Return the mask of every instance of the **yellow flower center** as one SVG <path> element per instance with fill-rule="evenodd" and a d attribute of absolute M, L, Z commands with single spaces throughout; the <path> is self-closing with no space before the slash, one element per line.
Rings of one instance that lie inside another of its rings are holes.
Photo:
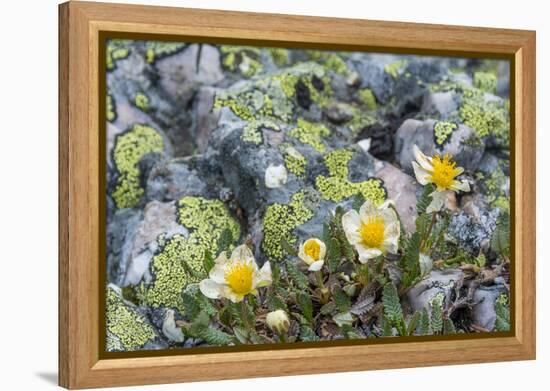
<path fill-rule="evenodd" d="M 249 262 L 240 262 L 236 262 L 226 270 L 224 276 L 226 282 L 233 291 L 238 294 L 245 295 L 252 291 L 253 274 L 254 270 L 253 265 Z"/>
<path fill-rule="evenodd" d="M 321 248 L 318 242 L 314 240 L 309 240 L 305 242 L 304 246 L 304 250 L 305 254 L 309 256 L 315 260 L 318 260 L 320 255 Z"/>
<path fill-rule="evenodd" d="M 447 153 L 442 159 L 439 155 L 435 155 L 432 160 L 433 169 L 432 180 L 434 184 L 436 184 L 439 189 L 450 189 L 454 181 L 454 178 L 461 172 L 456 168 L 456 163 L 451 161 L 449 156 Z"/>
<path fill-rule="evenodd" d="M 385 228 L 384 219 L 380 216 L 372 216 L 368 218 L 366 223 L 362 222 L 359 231 L 364 244 L 370 248 L 380 248 L 384 240 L 384 234 Z"/>

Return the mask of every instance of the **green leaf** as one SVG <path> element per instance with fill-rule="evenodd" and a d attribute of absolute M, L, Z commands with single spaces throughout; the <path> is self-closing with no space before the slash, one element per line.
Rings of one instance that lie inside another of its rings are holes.
<path fill-rule="evenodd" d="M 431 333 L 430 318 L 430 316 L 427 309 L 425 307 L 422 311 L 420 321 L 420 334 L 423 335 L 430 335 Z"/>
<path fill-rule="evenodd" d="M 393 334 L 392 322 L 383 315 L 382 314 L 381 322 L 381 326 L 380 324 L 382 336 L 386 337 L 390 337 L 394 335 Z"/>
<path fill-rule="evenodd" d="M 298 252 L 296 248 L 289 243 L 286 238 L 282 238 L 281 242 L 281 246 L 284 251 L 288 254 L 295 257 L 298 256 Z"/>
<path fill-rule="evenodd" d="M 228 345 L 233 341 L 230 335 L 220 330 L 216 329 L 212 327 L 207 327 L 202 329 L 198 332 L 197 337 L 204 340 L 209 344 L 213 345 L 222 346 Z"/>
<path fill-rule="evenodd" d="M 431 323 L 432 329 L 434 333 L 441 333 L 443 328 L 443 320 L 442 305 L 441 301 L 436 299 L 437 300 L 432 300 L 431 317 Z"/>
<path fill-rule="evenodd" d="M 353 199 L 352 208 L 358 212 L 359 212 L 360 208 L 365 202 L 366 201 L 364 195 L 360 192 L 356 194 Z"/>
<path fill-rule="evenodd" d="M 457 331 L 453 322 L 452 319 L 448 318 L 445 318 L 444 323 L 444 334 L 456 334 Z"/>
<path fill-rule="evenodd" d="M 344 324 L 341 328 L 342 332 L 344 336 L 345 337 L 349 339 L 365 339 L 364 335 L 350 325 Z"/>
<path fill-rule="evenodd" d="M 210 316 L 214 316 L 217 312 L 216 308 L 210 303 L 209 299 L 204 296 L 200 291 L 197 284 L 189 284 L 186 288 L 182 294 L 183 305 L 184 309 L 184 313 L 190 320 L 194 320 L 201 312 L 203 312 Z"/>
<path fill-rule="evenodd" d="M 496 318 L 494 327 L 494 331 L 510 331 L 510 313 L 509 308 L 508 299 L 506 295 L 502 294 L 495 302 L 495 306 Z"/>
<path fill-rule="evenodd" d="M 333 319 L 336 324 L 340 327 L 347 325 L 351 326 L 352 325 L 354 320 L 352 314 L 348 312 L 344 312 L 346 313 L 339 313 L 333 316 Z"/>
<path fill-rule="evenodd" d="M 249 344 L 249 340 L 248 331 L 242 327 L 236 326 L 234 327 L 233 328 L 233 332 L 235 337 L 239 343 L 244 344 Z"/>
<path fill-rule="evenodd" d="M 272 294 L 268 294 L 266 298 L 266 304 L 269 310 L 270 311 L 274 311 L 280 309 L 287 310 L 287 306 L 284 300 L 278 295 L 273 292 L 270 293 Z"/>
<path fill-rule="evenodd" d="M 295 263 L 291 261 L 286 261 L 286 270 L 288 275 L 298 289 L 305 291 L 309 289 L 309 282 L 306 275 L 301 272 L 298 267 Z"/>
<path fill-rule="evenodd" d="M 416 311 L 411 317 L 408 322 L 407 329 L 407 336 L 410 336 L 414 334 L 417 328 L 420 321 L 421 315 L 420 311 Z"/>
<path fill-rule="evenodd" d="M 332 313 L 336 310 L 336 305 L 333 301 L 327 303 L 320 308 L 320 313 L 324 315 L 328 315 Z"/>
<path fill-rule="evenodd" d="M 331 273 L 335 272 L 340 264 L 342 251 L 341 250 L 340 241 L 335 238 L 331 238 L 327 243 L 326 241 L 327 247 L 327 265 Z"/>
<path fill-rule="evenodd" d="M 316 334 L 312 328 L 306 325 L 302 325 L 300 328 L 300 340 L 306 342 L 310 342 L 317 341 L 320 339 L 319 338 Z"/>
<path fill-rule="evenodd" d="M 218 253 L 229 250 L 234 240 L 232 231 L 228 228 L 224 228 L 221 233 L 217 243 L 218 247 Z"/>
<path fill-rule="evenodd" d="M 205 252 L 203 260 L 203 265 L 206 273 L 208 274 L 214 266 L 215 265 L 215 261 L 210 251 L 207 249 Z"/>
<path fill-rule="evenodd" d="M 333 291 L 334 303 L 335 301 L 336 306 L 340 312 L 346 312 L 350 310 L 351 304 L 350 299 L 344 291 L 340 289 L 337 289 Z"/>
<path fill-rule="evenodd" d="M 499 219 L 497 226 L 494 231 L 491 238 L 491 249 L 497 253 L 504 254 L 502 255 L 509 256 L 510 254 L 510 223 L 508 214 L 503 214 Z"/>
<path fill-rule="evenodd" d="M 383 287 L 382 300 L 384 308 L 384 313 L 387 318 L 391 323 L 395 325 L 399 323 L 403 318 L 402 308 L 396 288 L 392 283 L 388 283 Z"/>
<path fill-rule="evenodd" d="M 424 214 L 431 201 L 431 199 L 430 194 L 434 192 L 436 187 L 432 184 L 428 184 L 423 187 L 423 189 L 421 195 L 418 199 L 417 202 L 417 212 L 418 216 Z"/>
<path fill-rule="evenodd" d="M 310 324 L 313 323 L 313 306 L 310 295 L 308 293 L 304 292 L 298 292 L 297 295 L 296 300 L 297 298 L 297 304 L 303 316 L 307 319 Z"/>

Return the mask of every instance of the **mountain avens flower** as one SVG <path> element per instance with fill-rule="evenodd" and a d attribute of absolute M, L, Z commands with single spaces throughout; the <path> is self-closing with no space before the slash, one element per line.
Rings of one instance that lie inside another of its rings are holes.
<path fill-rule="evenodd" d="M 242 301 L 245 296 L 251 294 L 258 294 L 257 289 L 261 287 L 267 286 L 272 283 L 272 276 L 270 264 L 267 262 L 259 269 L 251 251 L 246 245 L 241 245 L 234 249 L 229 260 L 223 251 L 216 260 L 214 266 L 209 273 L 209 278 L 202 280 L 199 286 L 201 291 L 206 297 L 214 299 L 226 298 L 236 303 Z"/>
<path fill-rule="evenodd" d="M 284 334 L 289 330 L 290 326 L 290 322 L 287 314 L 284 310 L 278 310 L 269 312 L 266 317 L 266 322 L 269 328 L 275 333 L 279 335 Z"/>
<path fill-rule="evenodd" d="M 300 247 L 298 256 L 302 260 L 309 266 L 308 269 L 310 271 L 317 271 L 321 269 L 323 265 L 326 254 L 326 246 L 324 242 L 316 238 L 310 238 L 303 243 Z"/>
<path fill-rule="evenodd" d="M 372 201 L 368 200 L 361 207 L 358 214 L 355 210 L 348 211 L 342 218 L 342 224 L 348 241 L 354 246 L 358 253 L 360 262 L 365 263 L 370 259 L 389 252 L 396 253 L 398 249 L 398 242 L 400 234 L 400 224 L 396 213 L 394 209 L 389 206 L 393 201 L 388 201 L 377 207 Z"/>
<path fill-rule="evenodd" d="M 432 200 L 426 211 L 430 213 L 441 210 L 450 191 L 456 192 L 461 191 L 466 192 L 470 191 L 470 187 L 467 181 L 460 181 L 455 178 L 465 170 L 461 167 L 458 168 L 447 153 L 443 157 L 437 154 L 432 157 L 425 156 L 415 144 L 413 150 L 414 156 L 416 161 L 411 162 L 413 167 L 417 181 L 422 185 L 426 185 L 431 182 L 436 186 L 436 190 L 431 194 Z"/>

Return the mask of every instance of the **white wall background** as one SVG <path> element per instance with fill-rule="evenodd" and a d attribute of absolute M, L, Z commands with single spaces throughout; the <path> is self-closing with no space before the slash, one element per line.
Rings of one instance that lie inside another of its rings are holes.
<path fill-rule="evenodd" d="M 6 390 L 28 389 L 33 390 L 52 389 L 56 387 L 57 365 L 57 0 L 14 1 L 0 2 L 0 264 L 0 359 L 2 363 L 0 374 L 0 388 Z M 496 0 L 484 1 L 398 0 L 384 1 L 324 0 L 146 0 L 133 3 L 296 14 L 526 29 L 537 30 L 537 87 L 538 112 L 537 162 L 538 170 L 537 267 L 538 281 L 537 297 L 538 361 L 396 370 L 204 383 L 150 387 L 140 389 L 204 391 L 223 388 L 224 391 L 261 389 L 299 389 L 304 386 L 317 391 L 338 389 L 405 390 L 445 389 L 450 390 L 495 390 L 542 389 L 536 384 L 548 378 L 550 366 L 550 351 L 548 329 L 550 323 L 548 259 L 550 226 L 542 224 L 550 219 L 548 172 L 550 167 L 547 107 L 550 103 L 550 88 L 548 75 L 550 28 L 544 2 L 534 0 L 510 1 Z"/>

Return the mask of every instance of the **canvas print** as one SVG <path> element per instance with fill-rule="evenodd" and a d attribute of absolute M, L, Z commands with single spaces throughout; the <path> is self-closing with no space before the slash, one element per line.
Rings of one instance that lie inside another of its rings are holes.
<path fill-rule="evenodd" d="M 510 330 L 510 170 L 510 63 L 503 60 L 300 49 L 143 40 L 107 39 L 105 52 L 106 204 L 105 304 L 105 352 L 116 352 L 233 347 L 370 339 L 399 340 L 408 337 L 488 334 Z"/>

